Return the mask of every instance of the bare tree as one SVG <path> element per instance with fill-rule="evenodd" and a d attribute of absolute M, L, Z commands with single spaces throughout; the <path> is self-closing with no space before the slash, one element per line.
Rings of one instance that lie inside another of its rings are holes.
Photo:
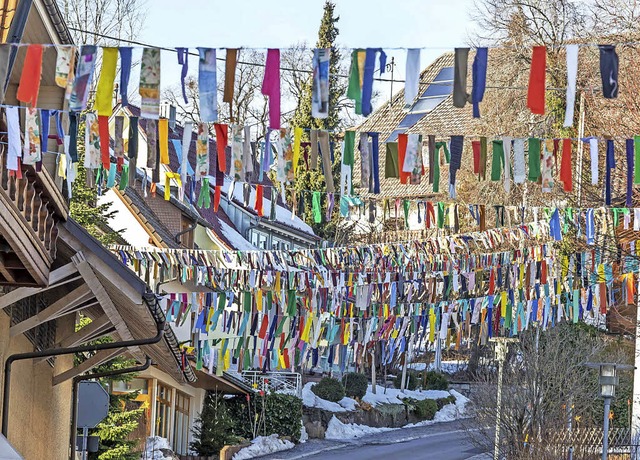
<path fill-rule="evenodd" d="M 625 363 L 633 360 L 632 343 L 621 338 L 612 338 L 588 326 L 562 323 L 545 331 L 538 329 L 526 331 L 519 336 L 520 341 L 511 345 L 509 355 L 505 364 L 501 419 L 501 458 L 538 459 L 565 458 L 559 452 L 553 436 L 565 433 L 570 422 L 574 430 L 587 427 L 598 427 L 601 423 L 601 401 L 597 400 L 598 388 L 597 372 L 585 366 L 586 361 L 604 361 Z M 470 431 L 473 441 L 487 451 L 493 451 L 496 404 L 496 379 L 495 364 L 489 364 L 480 374 L 480 383 L 473 399 L 476 410 L 472 424 L 475 429 Z M 631 375 L 622 374 L 621 385 L 630 390 Z M 626 406 L 626 398 L 622 395 L 618 400 L 621 406 Z M 621 422 L 626 422 L 625 417 L 621 417 Z"/>
<path fill-rule="evenodd" d="M 146 0 L 58 0 L 58 4 L 64 16 L 67 25 L 72 28 L 71 33 L 76 43 L 88 43 L 104 45 L 118 45 L 121 39 L 133 39 L 140 33 L 144 24 L 146 8 L 145 8 Z"/>

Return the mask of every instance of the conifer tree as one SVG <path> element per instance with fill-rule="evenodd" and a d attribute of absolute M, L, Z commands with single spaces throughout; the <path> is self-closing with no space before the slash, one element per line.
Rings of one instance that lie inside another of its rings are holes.
<path fill-rule="evenodd" d="M 234 424 L 229 412 L 228 408 L 224 401 L 222 394 L 209 391 L 206 395 L 202 411 L 196 420 L 195 425 L 192 431 L 194 440 L 190 445 L 192 450 L 203 456 L 217 456 L 222 448 L 226 445 L 236 441 L 237 439 L 232 433 L 232 428 Z"/>
<path fill-rule="evenodd" d="M 316 48 L 331 48 L 329 90 L 329 110 L 328 117 L 324 119 L 312 118 L 312 78 L 308 79 L 299 103 L 291 122 L 291 126 L 314 129 L 329 130 L 334 154 L 334 160 L 331 173 L 334 178 L 334 183 L 339 184 L 341 156 L 338 141 L 335 135 L 341 124 L 340 115 L 341 107 L 340 100 L 346 89 L 344 79 L 339 77 L 342 54 L 336 43 L 339 32 L 337 25 L 339 17 L 335 15 L 335 3 L 326 0 L 316 43 Z M 304 211 L 300 217 L 310 224 L 316 234 L 324 239 L 335 241 L 339 216 L 339 195 L 335 195 L 335 206 L 331 221 L 325 222 L 327 206 L 327 196 L 325 192 L 325 180 L 323 172 L 319 170 L 307 170 L 306 165 L 301 161 L 296 174 L 295 189 L 298 195 L 298 201 L 304 200 Z M 313 222 L 312 204 L 312 191 L 321 191 L 322 217 L 322 223 Z M 308 131 L 305 131 L 304 140 L 308 142 Z"/>

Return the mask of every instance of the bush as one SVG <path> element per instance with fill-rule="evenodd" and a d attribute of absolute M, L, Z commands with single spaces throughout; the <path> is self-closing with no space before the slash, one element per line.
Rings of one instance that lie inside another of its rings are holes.
<path fill-rule="evenodd" d="M 448 380 L 444 374 L 439 373 L 436 371 L 426 371 L 424 377 L 424 388 L 427 390 L 448 390 Z"/>
<path fill-rule="evenodd" d="M 333 402 L 337 402 L 345 397 L 345 388 L 339 380 L 329 377 L 325 377 L 316 384 L 311 387 L 312 392 L 322 399 Z"/>
<path fill-rule="evenodd" d="M 359 399 L 363 398 L 366 394 L 368 387 L 368 380 L 365 374 L 352 372 L 344 375 L 342 381 L 345 391 L 346 396 Z"/>
<path fill-rule="evenodd" d="M 452 395 L 449 396 L 445 398 L 440 398 L 436 399 L 437 407 L 438 410 L 442 409 L 445 406 L 449 404 L 455 404 L 456 400 L 456 398 Z"/>
<path fill-rule="evenodd" d="M 422 420 L 433 420 L 438 409 L 438 405 L 436 401 L 431 399 L 425 399 L 423 400 L 418 400 L 414 405 L 414 412 L 417 417 Z"/>
<path fill-rule="evenodd" d="M 408 370 L 406 376 L 406 389 L 412 391 L 417 389 L 419 385 L 420 380 L 418 371 L 413 370 Z M 402 373 L 399 373 L 394 380 L 394 387 L 401 390 Z"/>
<path fill-rule="evenodd" d="M 190 443 L 190 448 L 194 451 L 203 456 L 217 456 L 222 448 L 228 444 L 232 444 L 238 440 L 233 431 L 233 427 L 235 420 L 231 415 L 225 400 L 221 394 L 213 392 L 207 392 L 202 411 L 199 415 L 192 431 L 194 440 Z"/>
<path fill-rule="evenodd" d="M 276 393 L 269 393 L 265 395 L 252 394 L 248 399 L 245 395 L 224 400 L 233 421 L 230 431 L 238 438 L 251 439 L 257 436 L 267 436 L 273 434 L 291 437 L 293 441 L 298 441 L 301 433 L 302 407 L 302 400 L 296 396 Z"/>

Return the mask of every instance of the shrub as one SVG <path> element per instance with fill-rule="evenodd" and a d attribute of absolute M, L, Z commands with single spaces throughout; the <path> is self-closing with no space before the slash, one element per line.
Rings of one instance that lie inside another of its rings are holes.
<path fill-rule="evenodd" d="M 345 388 L 339 380 L 329 377 L 325 377 L 316 384 L 311 387 L 312 392 L 322 399 L 333 402 L 337 402 L 345 397 Z"/>
<path fill-rule="evenodd" d="M 221 394 L 213 392 L 207 392 L 202 411 L 199 415 L 192 430 L 194 439 L 190 446 L 192 450 L 203 456 L 217 456 L 224 445 L 235 443 L 238 439 L 234 434 L 232 428 L 235 422 L 231 415 L 226 403 Z"/>
<path fill-rule="evenodd" d="M 440 373 L 436 371 L 426 371 L 424 377 L 424 388 L 428 390 L 448 390 L 448 381 L 445 375 Z"/>
<path fill-rule="evenodd" d="M 438 410 L 442 409 L 445 406 L 449 404 L 455 404 L 456 400 L 456 398 L 452 395 L 449 396 L 445 398 L 440 398 L 436 399 L 437 407 Z"/>
<path fill-rule="evenodd" d="M 293 441 L 298 441 L 301 433 L 302 405 L 302 400 L 296 396 L 276 393 L 269 393 L 265 395 L 252 394 L 249 399 L 243 395 L 225 400 L 234 425 L 229 429 L 237 438 L 252 439 L 257 436 L 267 436 L 273 434 L 291 437 Z"/>
<path fill-rule="evenodd" d="M 344 375 L 342 382 L 344 386 L 346 396 L 359 399 L 363 398 L 366 394 L 368 386 L 368 380 L 365 374 L 352 372 Z"/>
<path fill-rule="evenodd" d="M 408 370 L 406 376 L 406 389 L 412 391 L 417 389 L 420 381 L 419 374 L 416 370 Z M 402 374 L 400 373 L 394 378 L 394 385 L 397 389 L 401 389 Z"/>
<path fill-rule="evenodd" d="M 436 401 L 431 399 L 425 399 L 423 400 L 418 400 L 415 404 L 414 412 L 417 417 L 422 420 L 433 420 L 438 409 L 438 405 Z"/>

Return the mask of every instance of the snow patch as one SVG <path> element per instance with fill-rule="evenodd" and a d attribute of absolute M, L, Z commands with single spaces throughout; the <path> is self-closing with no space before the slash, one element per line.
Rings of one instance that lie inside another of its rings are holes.
<path fill-rule="evenodd" d="M 265 455 L 293 448 L 294 444 L 287 440 L 283 440 L 279 439 L 277 433 L 269 436 L 259 436 L 251 441 L 251 445 L 242 449 L 233 456 L 233 460 L 246 460 Z"/>
<path fill-rule="evenodd" d="M 373 394 L 371 385 L 368 385 L 367 394 L 364 396 L 363 401 L 373 406 L 376 406 L 382 404 L 401 404 L 403 403 L 402 399 L 411 398 L 418 400 L 446 398 L 451 395 L 448 391 L 432 390 L 417 391 L 405 390 L 404 391 L 393 388 L 385 388 L 378 385 L 376 394 Z"/>
<path fill-rule="evenodd" d="M 303 405 L 309 407 L 313 407 L 332 412 L 341 412 L 352 411 L 356 409 L 357 403 L 354 399 L 345 397 L 337 403 L 325 400 L 317 396 L 311 389 L 315 384 L 315 382 L 310 382 L 304 385 L 302 392 Z"/>
<path fill-rule="evenodd" d="M 160 437 L 156 436 L 152 436 L 147 438 L 145 446 L 145 450 L 144 455 L 140 458 L 147 460 L 159 460 L 170 459 L 175 458 L 169 453 L 166 454 L 160 450 L 171 452 L 171 448 L 167 439 Z"/>
<path fill-rule="evenodd" d="M 230 226 L 226 222 L 219 220 L 220 229 L 229 242 L 233 245 L 232 249 L 245 251 L 246 250 L 254 250 L 259 249 L 245 239 L 239 232 Z"/>
<path fill-rule="evenodd" d="M 363 436 L 394 430 L 394 428 L 380 428 L 363 425 L 353 424 L 345 424 L 333 416 L 328 425 L 328 427 L 325 433 L 325 438 L 338 440 L 358 438 Z"/>

